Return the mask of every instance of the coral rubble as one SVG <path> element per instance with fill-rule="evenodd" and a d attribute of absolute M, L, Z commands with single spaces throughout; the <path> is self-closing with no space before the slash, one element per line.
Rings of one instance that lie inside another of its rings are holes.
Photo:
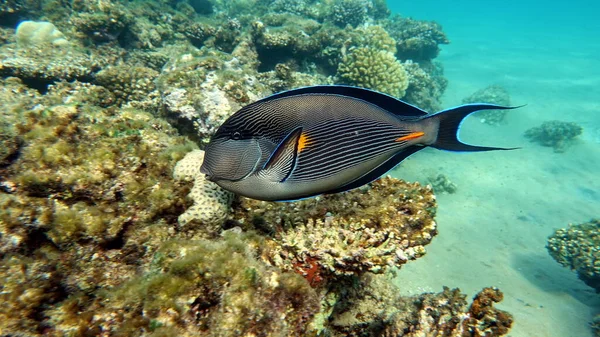
<path fill-rule="evenodd" d="M 524 134 L 531 142 L 535 142 L 541 145 L 554 148 L 554 152 L 564 152 L 582 132 L 583 128 L 577 124 L 572 122 L 556 121 L 547 121 L 536 127 L 527 130 Z"/>

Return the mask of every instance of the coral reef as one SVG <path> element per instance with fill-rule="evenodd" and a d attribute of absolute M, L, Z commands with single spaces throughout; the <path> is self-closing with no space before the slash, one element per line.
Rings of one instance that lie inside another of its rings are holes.
<path fill-rule="evenodd" d="M 299 336 L 306 332 L 307 324 L 318 309 L 318 300 L 315 292 L 302 277 L 293 273 L 286 273 L 265 265 L 255 258 L 261 243 L 260 238 L 250 235 L 227 232 L 220 241 L 200 240 L 168 240 L 157 250 L 149 272 L 122 284 L 104 295 L 86 300 L 80 296 L 74 296 L 62 302 L 49 312 L 53 328 L 58 334 L 76 330 L 79 334 L 96 334 L 101 331 L 138 337 L 145 330 L 157 335 L 241 336 L 246 335 L 281 336 Z"/>
<path fill-rule="evenodd" d="M 355 27 L 360 25 L 367 20 L 368 6 L 369 2 L 365 0 L 336 0 L 333 6 L 332 15 L 332 21 L 337 25 L 343 28 L 347 25 Z"/>
<path fill-rule="evenodd" d="M 389 20 L 385 22 L 385 27 L 393 38 L 397 41 L 397 57 L 403 61 L 410 60 L 420 63 L 425 63 L 436 57 L 440 51 L 439 44 L 447 44 L 450 42 L 442 31 L 440 25 L 434 22 L 420 21 L 409 18 L 404 18 L 395 13 Z"/>
<path fill-rule="evenodd" d="M 100 1 L 74 1 L 73 8 L 74 12 L 70 19 L 74 27 L 81 38 L 89 38 L 96 42 L 107 42 L 117 40 L 123 32 L 133 21 L 133 17 L 130 11 L 123 5 L 115 1 L 102 0 Z"/>
<path fill-rule="evenodd" d="M 5 77 L 17 77 L 21 79 L 31 87 L 35 88 L 41 91 L 45 91 L 48 85 L 58 81 L 70 81 L 77 80 L 85 82 L 90 82 L 94 79 L 94 74 L 105 65 L 114 62 L 116 58 L 109 50 L 104 55 L 100 52 L 96 55 L 91 56 L 75 48 L 55 48 L 51 45 L 37 46 L 28 46 L 25 48 L 13 48 L 12 44 L 0 46 L 0 76 Z"/>
<path fill-rule="evenodd" d="M 116 104 L 121 105 L 127 105 L 131 107 L 144 108 L 147 110 L 156 111 L 159 105 L 159 96 L 154 81 L 158 77 L 159 73 L 153 69 L 141 66 L 133 66 L 118 65 L 116 66 L 110 66 L 106 67 L 97 73 L 94 83 L 102 86 L 107 89 L 114 95 Z"/>
<path fill-rule="evenodd" d="M 491 85 L 477 91 L 468 97 L 464 98 L 462 102 L 463 104 L 474 103 L 488 103 L 505 106 L 510 106 L 510 97 L 508 91 L 500 85 Z M 487 110 L 476 113 L 482 123 L 493 125 L 499 125 L 504 121 L 507 111 L 508 110 Z"/>
<path fill-rule="evenodd" d="M 248 69 L 237 57 L 218 52 L 204 53 L 193 52 L 178 55 L 171 59 L 157 79 L 157 86 L 165 108 L 166 117 L 183 133 L 191 136 L 201 143 L 205 143 L 221 124 L 228 117 L 243 106 L 272 92 L 256 78 L 258 72 Z"/>
<path fill-rule="evenodd" d="M 574 143 L 575 139 L 582 133 L 583 128 L 577 124 L 572 122 L 568 122 L 553 120 L 555 121 L 546 121 L 539 126 L 528 129 L 523 135 L 532 142 L 535 142 L 543 146 L 551 147 L 558 153 L 566 151 L 567 148 Z"/>
<path fill-rule="evenodd" d="M 255 228 L 273 235 L 272 250 L 268 257 L 269 262 L 284 270 L 296 270 L 305 276 L 313 285 L 348 275 L 359 275 L 365 272 L 382 273 L 390 266 L 400 266 L 410 260 L 416 259 L 425 253 L 424 246 L 429 243 L 437 231 L 433 219 L 436 203 L 430 188 L 386 177 L 371 183 L 370 188 L 358 189 L 343 194 L 327 195 L 318 198 L 289 203 L 273 203 L 242 198 L 234 208 L 234 213 L 230 216 L 229 225 L 249 229 Z"/>
<path fill-rule="evenodd" d="M 502 300 L 503 294 L 496 288 L 485 288 L 474 297 L 473 302 L 469 305 L 459 290 L 446 288 L 440 293 L 430 293 L 409 297 L 398 295 L 398 290 L 382 275 L 363 277 L 358 284 L 348 290 L 348 293 L 342 301 L 338 302 L 333 312 L 329 328 L 333 336 L 405 336 L 409 337 L 426 336 L 504 336 L 512 325 L 512 316 L 504 311 L 494 308 L 493 304 Z"/>
<path fill-rule="evenodd" d="M 548 240 L 546 248 L 550 254 L 557 262 L 566 267 L 577 272 L 578 277 L 591 287 L 600 293 L 600 253 L 597 248 L 600 246 L 600 220 L 590 220 L 592 221 L 576 225 L 571 225 L 567 228 L 557 230 Z"/>
<path fill-rule="evenodd" d="M 19 80 L 9 79 L 3 82 L 3 98 L 18 95 L 22 104 L 11 103 L 6 113 L 15 127 L 13 136 L 19 139 L 19 151 L 6 159 L 0 170 L 0 270 L 4 281 L 0 287 L 0 330 L 35 335 L 44 329 L 46 316 L 42 311 L 70 294 L 91 293 L 99 289 L 107 289 L 133 276 L 142 262 L 148 263 L 153 253 L 146 245 L 155 240 L 163 240 L 185 206 L 186 187 L 173 181 L 168 173 L 185 153 L 194 147 L 167 124 L 141 111 L 105 109 L 91 102 L 103 102 L 102 96 L 95 99 L 86 96 L 96 91 L 78 83 L 51 85 L 45 96 L 29 91 Z M 89 103 L 66 104 L 62 102 L 80 102 L 85 96 Z"/>

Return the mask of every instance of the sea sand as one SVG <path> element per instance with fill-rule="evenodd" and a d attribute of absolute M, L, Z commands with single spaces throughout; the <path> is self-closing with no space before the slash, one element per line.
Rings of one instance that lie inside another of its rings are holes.
<path fill-rule="evenodd" d="M 426 149 L 411 157 L 393 171 L 391 175 L 409 180 L 426 182 L 428 177 L 442 172 L 459 187 L 455 194 L 438 194 L 438 235 L 427 248 L 427 255 L 404 266 L 395 281 L 405 295 L 427 291 L 441 291 L 443 286 L 458 287 L 470 297 L 486 286 L 496 286 L 504 292 L 504 299 L 498 307 L 513 313 L 515 321 L 509 335 L 514 337 L 549 336 L 589 337 L 593 335 L 588 325 L 595 314 L 600 313 L 600 295 L 577 278 L 575 273 L 561 266 L 552 259 L 545 248 L 547 238 L 556 229 L 600 217 L 600 56 L 600 30 L 597 23 L 590 27 L 582 17 L 578 27 L 575 21 L 566 29 L 559 29 L 560 21 L 552 23 L 553 16 L 567 20 L 554 11 L 546 12 L 534 22 L 483 21 L 478 17 L 467 23 L 456 18 L 442 19 L 417 10 L 418 18 L 442 21 L 452 43 L 444 47 L 438 59 L 443 63 L 449 86 L 443 98 L 444 108 L 460 104 L 462 99 L 491 84 L 498 84 L 509 90 L 512 105 L 527 105 L 509 112 L 505 124 L 497 126 L 483 125 L 476 114 L 465 121 L 461 130 L 461 140 L 478 145 L 523 147 L 519 150 L 482 153 L 455 153 Z M 556 153 L 550 148 L 531 143 L 523 137 L 523 132 L 546 121 L 555 119 L 576 122 L 584 127 L 584 135 L 564 153 Z M 576 20 L 576 14 L 569 12 L 567 19 Z"/>

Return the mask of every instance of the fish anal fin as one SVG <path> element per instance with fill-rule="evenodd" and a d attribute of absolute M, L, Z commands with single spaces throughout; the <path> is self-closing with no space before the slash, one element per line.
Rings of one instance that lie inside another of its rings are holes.
<path fill-rule="evenodd" d="M 296 164 L 299 149 L 299 145 L 302 135 L 302 128 L 298 128 L 293 131 L 280 143 L 264 166 L 262 175 L 263 174 L 271 181 L 284 182 L 291 174 Z"/>
<path fill-rule="evenodd" d="M 343 192 L 357 188 L 373 181 L 377 179 L 392 169 L 400 163 L 405 159 L 416 152 L 424 148 L 424 147 L 415 146 L 411 146 L 400 152 L 396 154 L 372 170 L 355 180 L 339 187 L 334 189 L 323 192 L 323 194 L 331 194 Z"/>

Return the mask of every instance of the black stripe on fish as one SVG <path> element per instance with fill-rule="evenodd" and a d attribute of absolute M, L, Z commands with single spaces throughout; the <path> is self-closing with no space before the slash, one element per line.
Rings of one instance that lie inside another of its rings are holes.
<path fill-rule="evenodd" d="M 299 156 L 297 167 L 291 179 L 295 181 L 306 181 L 330 176 L 347 168 L 361 163 L 391 150 L 399 151 L 405 145 L 404 141 L 396 141 L 399 137 L 409 134 L 409 130 L 404 130 L 392 125 L 386 125 L 372 121 L 360 121 L 349 128 L 345 128 L 343 133 L 336 129 L 334 133 L 326 129 L 317 135 L 311 130 L 308 134 L 315 145 L 311 146 L 309 150 Z"/>

